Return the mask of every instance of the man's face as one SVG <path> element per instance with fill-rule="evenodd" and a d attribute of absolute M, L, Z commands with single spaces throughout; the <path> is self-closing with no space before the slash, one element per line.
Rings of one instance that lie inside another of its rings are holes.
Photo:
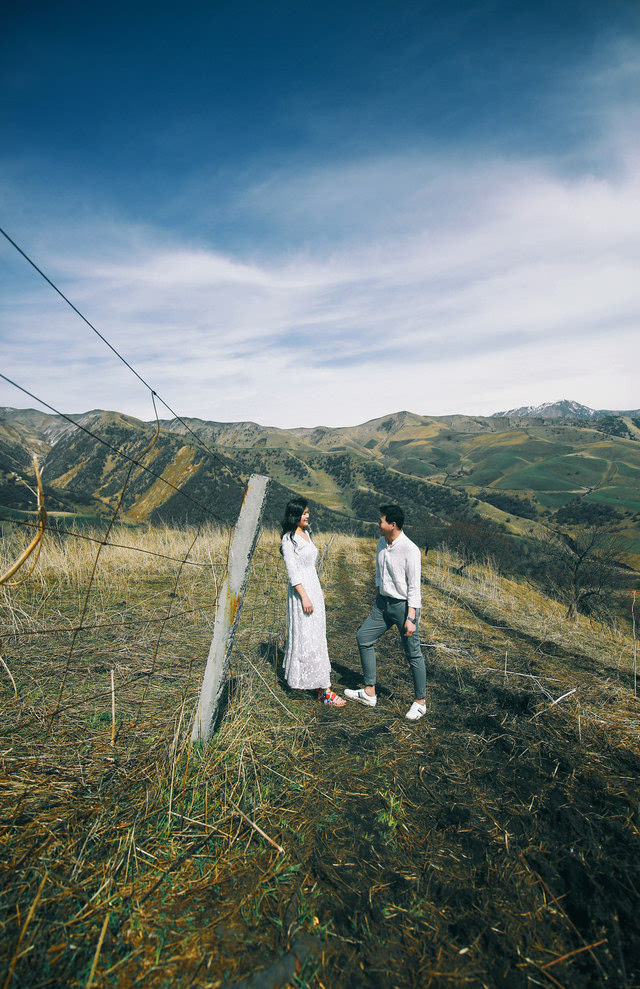
<path fill-rule="evenodd" d="M 395 531 L 395 523 L 391 523 L 387 522 L 385 515 L 381 515 L 379 521 L 379 525 L 380 533 L 385 539 L 389 539 L 393 535 Z"/>

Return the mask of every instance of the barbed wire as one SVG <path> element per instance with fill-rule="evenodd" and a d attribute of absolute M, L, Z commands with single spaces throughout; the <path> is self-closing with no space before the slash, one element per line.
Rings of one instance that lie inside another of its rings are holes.
<path fill-rule="evenodd" d="M 118 515 L 121 506 L 135 465 L 131 463 L 125 477 L 119 497 L 114 509 L 105 534 L 102 541 L 98 547 L 86 590 L 81 610 L 79 628 L 73 633 L 64 670 L 62 676 L 55 709 L 51 717 L 49 725 L 50 731 L 54 720 L 59 711 L 61 698 L 64 691 L 77 635 L 83 626 L 99 558 Z M 158 438 L 160 431 L 155 402 L 153 400 L 154 410 L 156 414 L 156 431 L 144 451 L 144 455 L 152 450 Z"/>
<path fill-rule="evenodd" d="M 79 626 L 64 626 L 42 629 L 12 629 L 6 632 L 0 633 L 0 641 L 7 639 L 29 637 L 43 635 L 51 635 L 70 634 L 78 632 L 112 629 L 137 625 L 155 624 L 167 621 L 167 617 L 163 616 L 159 618 L 152 618 L 148 617 L 123 621 L 102 623 L 86 624 Z M 174 613 L 169 617 L 172 621 L 184 617 L 211 611 L 212 605 L 207 605 Z"/>
<path fill-rule="evenodd" d="M 237 480 L 241 479 L 202 439 L 171 407 L 94 325 L 84 315 L 43 271 L 11 237 L 1 226 L 0 232 L 5 238 L 28 263 L 70 307 L 91 330 L 95 333 L 112 352 L 134 375 L 149 391 L 153 399 L 157 399 L 198 441 L 209 454 L 216 459 L 225 470 Z"/>
<path fill-rule="evenodd" d="M 54 526 L 50 527 L 52 532 L 89 541 L 97 545 L 97 550 L 80 609 L 79 621 L 71 627 L 45 630 L 13 630 L 3 637 L 26 635 L 66 634 L 71 637 L 53 710 L 46 717 L 50 732 L 54 721 L 62 712 L 84 706 L 90 698 L 85 697 L 71 704 L 62 703 L 78 636 L 93 630 L 109 630 L 144 625 L 159 625 L 151 657 L 151 668 L 143 674 L 147 676 L 141 698 L 136 701 L 137 709 L 133 727 L 138 724 L 157 668 L 162 638 L 169 624 L 185 616 L 205 612 L 206 608 L 197 608 L 173 613 L 177 591 L 186 566 L 208 567 L 189 558 L 200 535 L 205 515 L 224 525 L 219 515 L 143 462 L 158 440 L 160 429 L 156 400 L 161 403 L 212 459 L 214 490 L 217 485 L 217 470 L 219 466 L 230 476 L 244 485 L 245 479 L 228 465 L 168 404 L 17 244 L 1 227 L 0 232 L 34 269 L 102 341 L 150 393 L 155 417 L 155 432 L 140 454 L 133 456 L 101 436 L 93 429 L 63 413 L 29 390 L 0 372 L 0 378 L 126 461 L 128 465 L 120 493 L 104 534 L 101 539 Z M 117 547 L 121 549 L 129 549 L 178 564 L 169 605 L 165 613 L 158 617 L 86 623 L 89 602 L 101 554 L 107 547 Z M 196 507 L 202 514 L 194 536 L 182 559 L 141 548 L 112 543 L 109 538 L 118 517 L 135 468 L 145 472 L 157 481 L 161 481 Z M 375 522 L 334 509 L 328 509 L 329 514 L 344 518 L 354 525 L 376 526 Z M 186 676 L 189 681 L 194 660 L 192 652 Z M 18 524 L 29 525 L 25 520 L 8 520 Z M 95 697 L 107 696 L 109 691 L 100 691 Z M 139 673 L 130 682 L 139 679 Z"/>
<path fill-rule="evenodd" d="M 185 561 L 181 558 L 168 555 L 149 550 L 133 545 L 116 543 L 108 540 L 105 544 L 105 548 L 118 548 L 156 557 L 172 562 L 181 563 L 191 566 L 209 569 L 211 564 L 189 560 Z M 47 531 L 54 534 L 67 536 L 95 543 L 103 543 L 100 539 L 72 530 L 59 528 L 48 521 Z M 38 528 L 36 523 L 25 520 L 0 516 L 0 522 L 7 522 L 29 528 Z"/>
<path fill-rule="evenodd" d="M 8 383 L 64 419 L 133 465 L 138 467 L 177 492 L 200 509 L 208 513 L 217 521 L 225 525 L 224 520 L 215 513 L 161 475 L 157 473 L 147 466 L 129 455 L 80 423 L 58 410 L 50 404 L 0 372 L 0 377 Z"/>
<path fill-rule="evenodd" d="M 181 576 L 184 563 L 179 568 L 176 577 L 172 594 L 170 596 L 170 604 L 165 620 L 161 623 L 152 658 L 151 675 L 155 673 L 160 646 L 162 638 L 167 622 L 170 618 L 177 589 Z M 143 689 L 143 694 L 138 706 L 138 711 L 133 726 L 134 730 L 138 723 L 148 693 L 149 685 L 149 680 Z M 202 523 L 202 519 L 200 524 L 185 556 L 186 561 L 200 535 Z M 193 661 L 193 653 L 192 651 L 188 671 L 188 677 L 190 677 Z"/>
<path fill-rule="evenodd" d="M 13 727 L 18 731 L 37 720 L 51 733 L 55 722 L 62 714 L 86 707 L 87 703 L 109 695 L 110 691 L 103 690 L 69 701 L 68 679 L 77 665 L 76 657 L 81 635 L 94 632 L 116 633 L 122 629 L 140 627 L 157 630 L 148 642 L 151 654 L 146 660 L 148 668 L 124 679 L 120 689 L 145 678 L 128 721 L 133 733 L 143 714 L 149 691 L 157 673 L 163 639 L 167 629 L 188 618 L 215 610 L 222 581 L 218 582 L 213 561 L 208 564 L 189 559 L 196 544 L 201 537 L 204 523 L 210 519 L 228 531 L 225 566 L 228 566 L 231 529 L 219 513 L 149 466 L 149 455 L 158 441 L 161 431 L 157 403 L 161 403 L 209 456 L 213 492 L 219 485 L 218 472 L 221 468 L 227 476 L 244 487 L 247 479 L 234 469 L 194 431 L 78 309 L 1 227 L 0 232 L 34 269 L 148 390 L 153 404 L 154 428 L 150 440 L 133 448 L 144 447 L 137 453 L 129 452 L 98 433 L 93 420 L 79 421 L 62 412 L 27 388 L 0 372 L 1 379 L 126 462 L 124 478 L 104 532 L 99 538 L 54 525 L 48 527 L 53 534 L 89 542 L 97 547 L 86 585 L 79 594 L 77 620 L 65 626 L 34 629 L 19 628 L 21 621 L 14 619 L 14 627 L 0 635 L 0 641 L 34 641 L 34 637 L 62 635 L 69 639 L 64 664 L 52 682 L 49 677 L 47 691 L 53 686 L 51 701 L 46 707 L 43 719 L 29 717 Z M 136 469 L 161 482 L 196 508 L 200 517 L 186 552 L 180 557 L 135 546 L 112 542 L 110 538 L 124 504 L 124 500 Z M 120 612 L 119 620 L 90 620 L 89 607 L 102 553 L 105 549 L 118 547 L 177 564 L 168 596 L 169 600 L 155 616 L 123 618 Z M 193 566 L 208 569 L 213 576 L 215 590 L 206 606 L 177 610 L 180 584 L 187 568 Z M 189 650 L 188 670 L 178 669 L 179 678 L 187 678 L 183 688 L 184 701 L 199 650 Z M 27 527 L 34 526 L 29 519 L 2 517 L 2 521 Z M 8 461 L 18 467 L 18 479 L 23 468 L 7 450 Z M 91 643 L 92 650 L 105 648 L 98 638 L 99 645 Z M 135 649 L 136 662 L 143 659 Z M 225 561 L 224 550 L 220 555 L 221 564 Z M 125 725 L 120 721 L 118 736 Z M 114 661 L 110 656 L 109 665 L 113 669 Z"/>

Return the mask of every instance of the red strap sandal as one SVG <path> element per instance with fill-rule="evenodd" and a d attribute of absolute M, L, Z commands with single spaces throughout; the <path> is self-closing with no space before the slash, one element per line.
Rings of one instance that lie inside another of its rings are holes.
<path fill-rule="evenodd" d="M 346 701 L 328 687 L 324 690 L 318 692 L 318 698 L 322 703 L 340 707 L 345 705 Z"/>

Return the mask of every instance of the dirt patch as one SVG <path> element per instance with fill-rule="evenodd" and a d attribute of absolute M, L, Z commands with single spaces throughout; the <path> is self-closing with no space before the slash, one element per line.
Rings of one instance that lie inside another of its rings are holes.
<path fill-rule="evenodd" d="M 374 710 L 351 704 L 340 711 L 286 689 L 281 673 L 286 589 L 275 544 L 258 554 L 233 658 L 227 709 L 214 743 L 204 754 L 191 749 L 187 722 L 201 679 L 194 652 L 206 654 L 209 626 L 195 611 L 167 630 L 158 653 L 156 625 L 92 632 L 69 667 L 62 715 L 53 718 L 67 636 L 10 640 L 4 655 L 16 678 L 18 697 L 5 697 L 1 837 L 3 957 L 19 986 L 86 985 L 100 943 L 94 985 L 237 987 L 290 985 L 326 987 L 484 986 L 489 987 L 639 985 L 640 941 L 636 920 L 640 874 L 637 856 L 640 800 L 636 702 L 621 676 L 593 664 L 586 678 L 580 648 L 545 655 L 536 636 L 486 622 L 451 597 L 430 588 L 426 599 L 427 716 L 414 725 L 403 718 L 412 698 L 410 674 L 394 632 L 379 642 L 379 703 Z M 324 573 L 334 688 L 361 683 L 355 634 L 373 599 L 371 547 L 338 542 Z M 118 729 L 112 746 L 110 672 L 114 666 Z M 137 590 L 157 602 L 164 583 L 149 582 Z"/>
<path fill-rule="evenodd" d="M 562 986 L 579 986 L 607 981 L 629 985 L 637 978 L 640 943 L 633 920 L 639 876 L 634 863 L 638 832 L 630 826 L 637 811 L 637 793 L 630 795 L 615 758 L 595 774 L 585 769 L 583 754 L 556 729 L 544 738 L 522 713 L 522 697 L 505 707 L 505 688 L 476 690 L 482 703 L 455 696 L 450 670 L 434 675 L 429 724 L 410 735 L 397 726 L 396 712 L 357 712 L 358 720 L 377 718 L 379 723 L 355 733 L 343 727 L 318 729 L 315 742 L 323 751 L 334 785 L 345 790 L 341 811 L 320 816 L 308 865 L 322 889 L 324 916 L 336 936 L 359 945 L 358 957 L 367 961 L 356 979 L 367 985 L 416 985 L 446 971 L 450 979 L 492 986 L 527 984 L 529 975 L 566 953 L 575 952 L 562 966 Z M 350 949 L 336 961 L 338 968 L 354 966 Z M 366 785 L 374 774 L 375 786 Z"/>

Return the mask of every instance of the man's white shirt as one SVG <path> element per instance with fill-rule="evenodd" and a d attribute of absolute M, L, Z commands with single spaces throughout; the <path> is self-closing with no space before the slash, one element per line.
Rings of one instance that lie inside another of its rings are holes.
<path fill-rule="evenodd" d="M 419 548 L 402 532 L 389 544 L 382 536 L 377 543 L 376 584 L 382 595 L 402 600 L 407 600 L 408 606 L 418 610 L 421 606 L 421 554 Z"/>

